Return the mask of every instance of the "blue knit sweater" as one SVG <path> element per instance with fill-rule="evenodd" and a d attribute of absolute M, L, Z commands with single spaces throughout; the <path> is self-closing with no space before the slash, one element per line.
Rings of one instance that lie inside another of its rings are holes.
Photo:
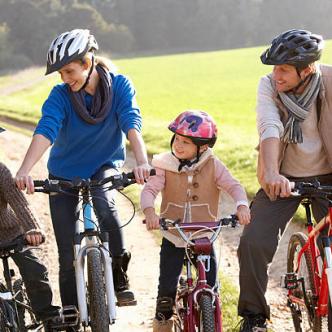
<path fill-rule="evenodd" d="M 43 105 L 42 110 L 42 116 L 37 126 L 34 134 L 40 134 L 50 140 L 52 146 L 48 163 L 48 168 L 50 173 L 55 176 L 71 180 L 75 177 L 88 178 L 92 176 L 101 166 L 108 165 L 115 167 L 121 167 L 125 159 L 125 139 L 128 132 L 131 129 L 141 130 L 141 118 L 140 111 L 136 102 L 134 87 L 129 79 L 121 75 L 112 76 L 113 80 L 113 94 L 112 107 L 110 113 L 104 121 L 93 125 L 86 122 L 76 113 L 72 106 L 66 84 L 56 85 Z M 86 94 L 85 100 L 88 108 L 92 106 L 92 96 Z"/>

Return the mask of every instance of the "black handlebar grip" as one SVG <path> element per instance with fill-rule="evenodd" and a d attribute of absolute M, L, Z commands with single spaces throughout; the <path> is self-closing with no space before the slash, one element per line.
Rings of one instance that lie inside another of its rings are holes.
<path fill-rule="evenodd" d="M 43 187 L 45 183 L 45 181 L 43 180 L 34 180 L 33 183 L 34 181 L 34 186 L 37 187 Z"/>
<path fill-rule="evenodd" d="M 133 172 L 129 172 L 131 173 L 127 173 L 126 176 L 127 178 L 131 180 L 131 179 L 135 179 L 135 176 Z M 151 169 L 150 172 L 150 176 L 152 176 L 156 175 L 156 171 L 155 169 Z"/>

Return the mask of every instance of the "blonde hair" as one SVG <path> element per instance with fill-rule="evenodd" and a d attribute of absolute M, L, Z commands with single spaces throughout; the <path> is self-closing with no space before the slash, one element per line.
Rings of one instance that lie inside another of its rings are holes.
<path fill-rule="evenodd" d="M 84 57 L 79 61 L 83 64 L 87 62 L 87 60 L 88 58 L 91 62 L 92 56 L 94 56 L 94 60 L 96 66 L 98 64 L 105 68 L 109 71 L 113 73 L 115 73 L 117 72 L 117 68 L 115 64 L 109 59 L 105 57 L 99 56 L 94 55 L 92 52 L 88 52 L 88 53 L 84 55 Z"/>

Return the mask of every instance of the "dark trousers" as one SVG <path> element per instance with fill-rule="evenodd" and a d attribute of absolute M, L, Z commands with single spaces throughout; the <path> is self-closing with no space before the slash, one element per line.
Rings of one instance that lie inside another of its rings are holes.
<path fill-rule="evenodd" d="M 73 263 L 74 258 L 73 245 L 73 240 L 75 232 L 75 224 L 79 216 L 80 206 L 81 202 L 79 202 L 78 192 L 74 190 L 67 190 L 71 195 L 61 194 L 50 195 L 49 199 L 50 203 L 51 216 L 57 244 L 59 257 L 59 279 L 61 300 L 63 305 L 77 305 L 77 297 L 75 277 L 75 273 Z M 113 256 L 119 256 L 124 252 L 122 234 L 120 226 L 120 222 L 115 205 L 114 197 L 112 191 L 105 191 L 103 188 L 93 189 L 93 203 L 101 231 L 109 231 L 109 244 L 110 250 Z M 102 167 L 95 175 L 90 178 L 93 180 L 99 180 L 111 175 L 113 170 L 109 167 Z M 50 178 L 54 178 L 50 174 Z"/>
<path fill-rule="evenodd" d="M 30 250 L 20 253 L 16 253 L 11 256 L 18 267 L 26 288 L 27 294 L 31 303 L 31 306 L 36 316 L 40 321 L 55 315 L 60 308 L 52 305 L 52 291 L 49 283 L 47 269 Z"/>
<path fill-rule="evenodd" d="M 238 254 L 240 269 L 240 294 L 238 306 L 238 312 L 241 317 L 250 314 L 260 314 L 270 319 L 270 309 L 266 301 L 265 296 L 268 280 L 267 269 L 272 260 L 277 248 L 280 237 L 283 233 L 289 220 L 293 217 L 301 201 L 300 197 L 279 198 L 272 202 L 261 188 L 255 196 L 251 206 L 251 223 L 244 228 L 238 249 Z M 320 199 L 313 199 L 312 209 L 314 217 L 318 221 L 326 216 L 328 203 L 324 200 Z M 323 184 L 332 184 L 332 175 L 315 177 Z M 311 181 L 315 178 L 290 178 L 291 181 Z"/>
<path fill-rule="evenodd" d="M 176 296 L 177 286 L 184 262 L 185 252 L 185 248 L 180 248 L 176 247 L 173 243 L 164 238 L 163 237 L 160 253 L 160 270 L 158 292 L 158 298 L 165 297 L 173 298 L 173 304 Z M 216 275 L 217 274 L 216 267 L 217 266 L 215 256 L 214 250 L 212 250 L 210 262 L 210 269 L 207 273 L 207 280 L 208 284 L 212 287 L 216 284 Z M 158 317 L 158 309 L 155 316 Z"/>

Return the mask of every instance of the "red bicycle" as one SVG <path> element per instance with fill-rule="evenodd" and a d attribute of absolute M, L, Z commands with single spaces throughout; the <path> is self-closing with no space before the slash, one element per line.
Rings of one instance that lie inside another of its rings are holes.
<path fill-rule="evenodd" d="M 291 311 L 294 327 L 296 332 L 312 331 L 316 332 L 327 331 L 332 331 L 332 323 L 330 299 L 332 299 L 332 266 L 331 243 L 332 229 L 331 225 L 332 215 L 332 186 L 323 186 L 318 182 L 308 183 L 300 182 L 295 184 L 294 195 L 300 195 L 302 199 L 301 204 L 305 207 L 308 235 L 301 232 L 293 234 L 290 239 L 288 248 L 287 267 L 287 273 L 284 277 L 284 285 L 288 290 L 288 305 Z M 329 204 L 329 216 L 325 218 L 315 225 L 312 219 L 311 212 L 312 198 L 316 198 L 327 200 Z"/>
<path fill-rule="evenodd" d="M 184 264 L 185 268 L 185 276 L 180 277 L 177 294 L 175 303 L 176 313 L 174 324 L 176 332 L 222 332 L 222 314 L 219 293 L 217 287 L 213 288 L 207 284 L 206 276 L 206 272 L 209 271 L 210 259 L 213 243 L 218 237 L 223 226 L 231 225 L 234 228 L 237 224 L 237 218 L 234 214 L 230 217 L 224 218 L 217 222 L 183 223 L 162 219 L 161 226 L 164 229 L 175 229 L 186 244 L 186 256 Z M 200 237 L 195 239 L 195 235 L 200 235 Z M 194 269 L 197 272 L 193 273 Z"/>

